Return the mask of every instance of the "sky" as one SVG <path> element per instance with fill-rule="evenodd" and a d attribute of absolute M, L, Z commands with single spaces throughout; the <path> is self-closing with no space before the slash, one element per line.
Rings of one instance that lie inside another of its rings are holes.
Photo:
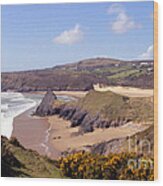
<path fill-rule="evenodd" d="M 83 59 L 98 57 L 106 57 L 131 60 L 132 59 L 153 59 L 153 1 L 149 2 L 143 2 L 95 3 L 58 4 L 22 5 L 3 5 L 1 11 L 2 22 L 1 25 L 2 49 L 1 65 L 2 71 L 14 71 L 45 68 L 68 63 L 76 62 Z"/>

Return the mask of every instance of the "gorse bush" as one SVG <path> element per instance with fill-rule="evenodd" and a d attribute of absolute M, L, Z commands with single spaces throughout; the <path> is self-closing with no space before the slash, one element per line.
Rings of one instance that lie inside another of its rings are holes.
<path fill-rule="evenodd" d="M 65 157 L 60 158 L 58 161 L 58 165 L 64 175 L 71 178 L 78 179 L 110 179 L 114 180 L 118 179 L 137 180 L 153 180 L 154 178 L 153 163 L 153 159 L 132 153 L 130 153 L 110 154 L 106 156 L 102 155 L 93 154 L 86 152 L 76 152 L 78 153 L 71 154 Z"/>

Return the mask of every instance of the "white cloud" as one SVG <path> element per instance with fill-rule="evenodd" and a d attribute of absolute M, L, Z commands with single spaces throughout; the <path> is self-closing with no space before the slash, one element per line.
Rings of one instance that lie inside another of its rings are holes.
<path fill-rule="evenodd" d="M 108 10 L 108 14 L 110 14 L 121 13 L 125 11 L 123 7 L 122 6 L 122 5 L 115 3 L 111 5 Z"/>
<path fill-rule="evenodd" d="M 73 44 L 77 43 L 81 41 L 83 37 L 83 33 L 81 29 L 80 30 L 80 25 L 76 24 L 75 27 L 69 30 L 66 30 L 56 37 L 54 38 L 54 42 L 60 44 L 70 45 Z"/>
<path fill-rule="evenodd" d="M 141 27 L 141 25 L 136 23 L 132 18 L 128 16 L 125 10 L 121 5 L 117 4 L 112 4 L 112 5 L 108 10 L 108 14 L 115 14 L 116 16 L 115 20 L 111 23 L 111 27 L 114 32 L 118 34 L 121 34 L 126 32 L 132 29 L 136 29 Z"/>
<path fill-rule="evenodd" d="M 150 59 L 154 57 L 153 56 L 154 52 L 153 45 L 151 45 L 147 48 L 146 52 L 142 53 L 139 57 L 140 58 L 146 59 Z"/>

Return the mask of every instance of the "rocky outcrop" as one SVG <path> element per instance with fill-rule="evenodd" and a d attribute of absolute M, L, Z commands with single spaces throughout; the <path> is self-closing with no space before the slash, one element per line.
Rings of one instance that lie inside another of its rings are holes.
<path fill-rule="evenodd" d="M 78 107 L 75 107 L 67 105 L 62 105 L 59 107 L 54 109 L 53 112 L 54 113 L 59 115 L 59 117 L 61 117 L 67 120 L 70 120 L 71 122 L 71 127 L 75 127 L 79 126 L 79 133 L 82 134 L 89 132 L 93 132 L 95 128 L 102 128 L 117 127 L 121 126 L 129 122 L 131 120 L 124 118 L 120 118 L 120 117 L 115 120 L 110 120 L 102 119 L 100 116 L 100 114 L 92 115 L 88 112 Z M 57 109 L 57 113 L 56 111 Z"/>
<path fill-rule="evenodd" d="M 80 147 L 75 149 L 69 149 L 65 152 L 63 152 L 63 155 L 75 153 L 81 151 L 92 153 L 92 154 L 107 155 L 111 153 L 117 153 L 117 154 L 121 152 L 127 152 L 128 149 L 126 148 L 129 146 L 126 146 L 127 142 L 127 137 L 123 137 L 125 138 L 121 138 L 113 139 L 109 141 L 104 141 L 96 144 L 83 146 Z"/>
<path fill-rule="evenodd" d="M 54 107 L 53 109 L 54 102 L 57 98 L 55 94 L 54 95 L 53 91 L 49 90 L 48 91 L 45 95 L 42 101 L 38 107 L 37 108 L 34 114 L 34 115 L 41 116 L 45 116 L 54 114 Z"/>
<path fill-rule="evenodd" d="M 110 153 L 119 153 L 123 151 L 127 151 L 127 147 L 129 147 L 124 145 L 127 144 L 127 138 L 123 137 L 125 138 L 119 138 L 104 142 L 98 144 L 94 144 L 92 147 L 91 145 L 90 152 L 94 154 L 106 155 Z"/>

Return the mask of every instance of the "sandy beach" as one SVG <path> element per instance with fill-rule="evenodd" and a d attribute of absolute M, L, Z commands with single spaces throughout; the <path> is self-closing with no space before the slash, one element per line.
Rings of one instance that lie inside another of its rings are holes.
<path fill-rule="evenodd" d="M 91 145 L 105 141 L 108 141 L 113 139 L 120 138 L 132 135 L 138 132 L 146 129 L 150 125 L 143 125 L 130 123 L 124 126 L 116 128 L 109 128 L 104 130 L 102 129 L 97 129 L 93 132 L 82 135 L 73 135 L 78 131 L 78 127 L 72 128 L 70 126 L 70 122 L 58 117 L 57 115 L 42 118 L 38 117 L 34 117 L 30 116 L 32 110 L 28 110 L 14 119 L 12 136 L 15 136 L 20 142 L 23 146 L 29 149 L 35 150 L 39 153 L 47 156 L 53 159 L 56 159 L 60 157 L 61 153 L 69 149 L 79 149 L 84 146 Z"/>
<path fill-rule="evenodd" d="M 61 152 L 72 149 L 79 149 L 84 146 L 96 144 L 104 141 L 108 141 L 114 139 L 126 137 L 132 135 L 136 133 L 144 130 L 148 128 L 150 124 L 140 124 L 132 123 L 132 122 L 125 125 L 117 128 L 97 129 L 93 132 L 84 134 L 85 135 L 73 135 L 78 131 L 78 127 L 72 128 L 70 126 L 70 122 L 58 117 L 59 116 L 50 116 L 48 119 L 49 123 L 51 127 L 49 138 L 49 144 L 50 144 L 57 150 Z"/>
<path fill-rule="evenodd" d="M 146 129 L 150 125 L 145 124 L 127 123 L 129 124 L 116 128 L 109 128 L 104 130 L 102 129 L 97 129 L 91 133 L 87 133 L 83 135 L 73 135 L 78 132 L 78 127 L 74 128 L 70 127 L 71 122 L 58 117 L 57 115 L 46 117 L 41 118 L 39 117 L 31 116 L 31 112 L 35 109 L 33 108 L 16 117 L 13 123 L 13 129 L 12 136 L 15 136 L 20 142 L 23 146 L 29 149 L 35 150 L 39 153 L 43 155 L 47 155 L 49 157 L 53 159 L 57 159 L 61 154 L 63 152 L 69 149 L 80 148 L 84 146 L 96 144 L 105 141 L 107 141 L 118 138 L 121 138 L 132 135 L 138 132 Z M 82 97 L 87 93 L 71 92 L 68 94 L 64 92 L 61 92 L 56 95 L 60 95 L 73 96 Z"/>
<path fill-rule="evenodd" d="M 31 116 L 31 115 L 35 109 L 36 108 L 31 108 L 18 116 L 14 118 L 12 136 L 17 138 L 22 145 L 26 148 L 34 150 L 43 155 L 45 155 L 53 159 L 55 159 L 59 157 L 61 152 L 59 148 L 59 150 L 55 149 L 54 145 L 51 143 L 50 136 L 52 133 L 56 135 L 56 133 L 54 130 L 58 129 L 52 126 L 49 122 L 49 117 L 45 117 L 41 118 L 42 117 Z M 75 92 L 69 91 L 71 92 L 65 91 L 59 91 L 54 93 L 57 95 L 69 96 L 73 97 L 78 98 L 84 97 L 87 92 Z M 67 124 L 66 121 L 60 123 L 60 120 L 57 120 L 57 124 L 59 122 L 62 130 L 62 123 Z M 45 94 L 45 92 L 33 92 L 33 94 Z M 63 127 L 65 126 L 64 124 Z"/>
<path fill-rule="evenodd" d="M 132 97 L 150 97 L 154 95 L 153 89 L 144 89 L 131 87 L 119 86 L 110 86 L 100 87 L 98 83 L 97 85 L 94 85 L 94 90 L 101 92 L 111 91 L 118 94 L 125 96 Z"/>
<path fill-rule="evenodd" d="M 23 113 L 16 117 L 15 118 L 13 124 L 13 128 L 12 137 L 16 137 L 21 144 L 26 148 L 31 149 L 36 151 L 42 155 L 46 155 L 52 158 L 57 157 L 59 153 L 57 150 L 49 144 L 48 143 L 49 128 L 50 126 L 46 117 L 43 118 L 32 116 L 31 115 L 33 109 L 29 109 L 29 110 Z"/>

